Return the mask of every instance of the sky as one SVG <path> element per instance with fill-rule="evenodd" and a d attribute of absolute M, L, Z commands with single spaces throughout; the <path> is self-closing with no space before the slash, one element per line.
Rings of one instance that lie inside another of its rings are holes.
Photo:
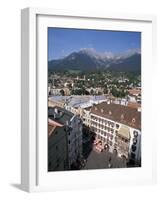
<path fill-rule="evenodd" d="M 63 58 L 73 52 L 78 51 L 85 48 L 90 48 L 95 49 L 98 53 L 110 52 L 114 54 L 121 53 L 130 49 L 141 49 L 141 33 L 139 32 L 116 31 L 100 30 L 75 29 L 67 28 L 56 28 L 50 27 L 52 28 L 48 28 L 48 60 Z"/>

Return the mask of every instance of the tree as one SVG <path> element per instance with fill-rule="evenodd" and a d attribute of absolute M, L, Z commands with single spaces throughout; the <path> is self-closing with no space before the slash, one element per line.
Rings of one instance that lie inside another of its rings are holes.
<path fill-rule="evenodd" d="M 62 89 L 61 88 L 60 93 L 63 97 L 65 94 L 64 90 Z"/>
<path fill-rule="evenodd" d="M 94 95 L 94 90 L 92 88 L 90 91 L 91 96 L 92 95 Z"/>
<path fill-rule="evenodd" d="M 103 92 L 104 94 L 108 94 L 108 89 L 106 88 L 104 88 Z"/>

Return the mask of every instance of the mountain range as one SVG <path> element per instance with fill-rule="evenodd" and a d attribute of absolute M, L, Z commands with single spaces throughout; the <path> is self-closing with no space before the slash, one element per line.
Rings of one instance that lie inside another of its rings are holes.
<path fill-rule="evenodd" d="M 108 69 L 113 71 L 130 72 L 135 72 L 140 73 L 141 71 L 141 54 L 140 49 L 131 49 L 122 53 L 118 54 L 114 54 L 110 52 L 100 53 L 95 50 L 90 48 L 91 49 L 81 49 L 80 51 L 71 53 L 65 57 L 60 59 L 56 59 L 48 61 L 48 69 L 51 70 L 57 71 L 72 70 L 89 71 L 102 70 Z"/>

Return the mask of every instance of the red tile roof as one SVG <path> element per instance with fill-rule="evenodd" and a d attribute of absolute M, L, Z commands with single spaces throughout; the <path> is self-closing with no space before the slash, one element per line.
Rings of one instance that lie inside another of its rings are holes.
<path fill-rule="evenodd" d="M 102 102 L 104 103 L 101 103 L 92 107 L 91 112 L 91 113 L 107 118 L 112 120 L 129 126 L 134 128 L 142 130 L 141 129 L 141 112 L 137 112 L 139 111 L 135 108 L 132 108 L 130 107 L 117 104 L 112 104 L 114 103 L 108 104 L 106 102 Z"/>
<path fill-rule="evenodd" d="M 136 95 L 134 96 L 141 94 L 141 89 L 134 88 L 129 90 L 128 90 L 131 95 Z"/>
<path fill-rule="evenodd" d="M 50 136 L 53 132 L 56 127 L 56 126 L 48 124 L 48 136 Z"/>
<path fill-rule="evenodd" d="M 133 102 L 129 102 L 127 106 L 132 108 L 136 108 L 136 109 L 142 106 L 138 103 Z"/>
<path fill-rule="evenodd" d="M 48 136 L 50 136 L 52 134 L 56 127 L 60 127 L 64 126 L 50 119 L 48 119 Z"/>

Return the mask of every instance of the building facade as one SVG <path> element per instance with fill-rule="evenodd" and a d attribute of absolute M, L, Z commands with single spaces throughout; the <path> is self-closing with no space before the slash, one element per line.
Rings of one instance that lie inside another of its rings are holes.
<path fill-rule="evenodd" d="M 70 120 L 67 125 L 68 129 L 68 148 L 69 164 L 69 168 L 72 168 L 72 166 L 77 164 L 82 158 L 82 122 L 80 118 L 78 116 L 74 115 Z"/>
<path fill-rule="evenodd" d="M 104 145 L 108 146 L 109 150 L 109 151 L 113 152 L 115 149 L 120 157 L 124 156 L 125 158 L 131 162 L 136 163 L 140 163 L 141 159 L 141 113 L 137 109 L 128 107 L 123 105 L 107 103 L 103 102 L 103 103 L 93 106 L 90 111 L 90 123 L 89 123 L 91 131 L 93 131 L 96 135 L 96 139 L 100 141 Z M 89 120 L 89 116 L 88 114 L 88 118 Z"/>
<path fill-rule="evenodd" d="M 68 162 L 68 169 L 72 169 L 74 165 L 75 167 L 82 158 L 82 120 L 78 117 L 80 116 L 75 115 L 72 113 L 62 108 L 58 107 L 49 107 L 48 110 L 48 114 L 49 120 L 59 124 L 63 127 L 63 130 L 60 129 L 61 132 L 65 133 L 66 137 L 66 146 L 68 158 L 67 164 Z"/>
<path fill-rule="evenodd" d="M 53 122 L 50 121 L 48 124 L 48 171 L 62 171 L 68 169 L 68 154 L 67 141 L 67 137 L 66 132 L 61 124 L 57 124 Z"/>

